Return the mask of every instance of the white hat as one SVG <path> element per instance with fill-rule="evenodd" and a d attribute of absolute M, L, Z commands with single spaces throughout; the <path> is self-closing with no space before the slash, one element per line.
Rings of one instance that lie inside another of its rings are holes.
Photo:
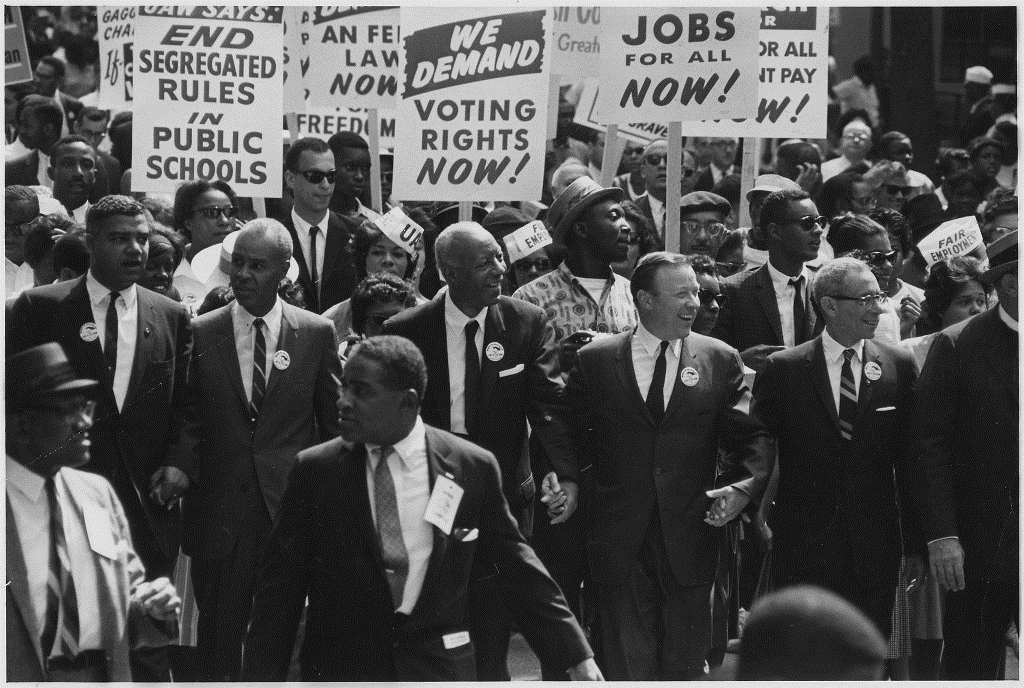
<path fill-rule="evenodd" d="M 992 95 L 1016 95 L 1016 89 L 1015 85 L 998 83 L 993 85 L 991 91 Z"/>
<path fill-rule="evenodd" d="M 989 69 L 982 66 L 973 66 L 966 69 L 965 76 L 965 82 L 984 84 L 992 84 L 993 74 Z"/>
<path fill-rule="evenodd" d="M 242 230 L 240 229 L 226 235 L 222 243 L 205 248 L 195 255 L 191 263 L 193 274 L 209 290 L 219 286 L 228 286 L 231 257 L 235 241 Z M 299 274 L 299 266 L 294 256 L 292 256 L 287 274 L 288 278 L 294 282 Z"/>
<path fill-rule="evenodd" d="M 983 244 L 983 240 L 977 220 L 973 215 L 948 221 L 940 225 L 917 244 L 920 253 L 929 267 L 944 259 L 968 254 Z"/>

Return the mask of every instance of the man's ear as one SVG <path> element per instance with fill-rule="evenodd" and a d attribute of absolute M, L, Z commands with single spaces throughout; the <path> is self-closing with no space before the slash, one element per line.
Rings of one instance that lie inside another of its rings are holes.
<path fill-rule="evenodd" d="M 587 239 L 587 229 L 585 223 L 578 221 L 573 224 L 572 233 L 579 238 L 583 240 Z"/>
<path fill-rule="evenodd" d="M 781 238 L 778 232 L 779 226 L 775 223 L 768 223 L 766 230 L 766 238 L 772 238 L 778 240 Z"/>
<path fill-rule="evenodd" d="M 638 289 L 636 298 L 637 306 L 642 306 L 645 310 L 649 310 L 651 306 L 652 296 L 649 292 L 643 289 Z"/>

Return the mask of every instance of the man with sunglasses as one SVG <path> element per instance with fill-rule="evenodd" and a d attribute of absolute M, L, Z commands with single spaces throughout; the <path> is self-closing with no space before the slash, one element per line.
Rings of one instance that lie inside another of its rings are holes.
<path fill-rule="evenodd" d="M 668 144 L 665 140 L 657 140 L 647 145 L 644 151 L 641 172 L 648 191 L 636 200 L 636 204 L 652 223 L 663 240 L 665 235 L 665 210 Z M 681 181 L 681 196 L 687 195 L 694 189 L 696 160 L 691 151 L 683 150 Z"/>
<path fill-rule="evenodd" d="M 357 283 L 350 243 L 358 221 L 330 209 L 339 177 L 336 165 L 336 157 L 326 142 L 312 137 L 306 137 L 293 142 L 285 156 L 285 181 L 293 194 L 293 207 L 287 215 L 278 218 L 292 236 L 294 253 L 300 270 L 297 282 L 303 289 L 308 311 L 321 313 L 350 297 Z"/>
<path fill-rule="evenodd" d="M 866 263 L 846 256 L 826 263 L 819 271 L 812 289 L 826 328 L 812 340 L 770 356 L 754 381 L 752 414 L 761 419 L 777 443 L 779 473 L 777 493 L 770 523 L 773 532 L 772 577 L 777 587 L 801 584 L 817 585 L 838 593 L 863 611 L 888 638 L 902 554 L 923 556 L 924 539 L 910 502 L 909 464 L 916 448 L 913 436 L 916 365 L 908 351 L 873 340 L 886 297 Z"/>
<path fill-rule="evenodd" d="M 643 158 L 645 147 L 632 141 L 628 141 L 622 155 L 622 165 L 628 170 L 623 174 L 614 178 L 613 185 L 624 190 L 628 196 L 628 200 L 636 201 L 646 192 L 646 183 L 642 172 Z"/>

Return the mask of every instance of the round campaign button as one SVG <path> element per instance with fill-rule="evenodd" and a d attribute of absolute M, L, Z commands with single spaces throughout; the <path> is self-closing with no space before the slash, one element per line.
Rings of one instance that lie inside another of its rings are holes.
<path fill-rule="evenodd" d="M 88 342 L 92 342 L 98 339 L 99 334 L 97 325 L 92 322 L 86 322 L 80 329 L 80 336 L 83 341 Z"/>
<path fill-rule="evenodd" d="M 881 368 L 876 362 L 870 361 L 865 366 L 864 373 L 866 378 L 871 381 L 877 381 L 881 376 Z"/>
<path fill-rule="evenodd" d="M 683 384 L 689 387 L 692 387 L 698 384 L 699 380 L 699 375 L 695 368 L 688 366 L 681 371 L 680 375 L 680 379 Z"/>
<path fill-rule="evenodd" d="M 290 355 L 285 351 L 279 350 L 274 354 L 273 361 L 274 366 L 279 370 L 284 370 L 288 368 L 290 364 Z"/>
<path fill-rule="evenodd" d="M 488 359 L 493 362 L 499 362 L 504 356 L 504 348 L 499 342 L 493 342 L 488 344 L 485 350 L 485 353 Z"/>

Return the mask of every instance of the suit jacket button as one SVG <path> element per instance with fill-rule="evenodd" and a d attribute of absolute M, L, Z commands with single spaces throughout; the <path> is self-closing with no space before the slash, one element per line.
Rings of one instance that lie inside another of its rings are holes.
<path fill-rule="evenodd" d="M 655 473 L 657 475 L 663 474 L 662 473 L 662 469 L 660 468 L 656 468 Z"/>

